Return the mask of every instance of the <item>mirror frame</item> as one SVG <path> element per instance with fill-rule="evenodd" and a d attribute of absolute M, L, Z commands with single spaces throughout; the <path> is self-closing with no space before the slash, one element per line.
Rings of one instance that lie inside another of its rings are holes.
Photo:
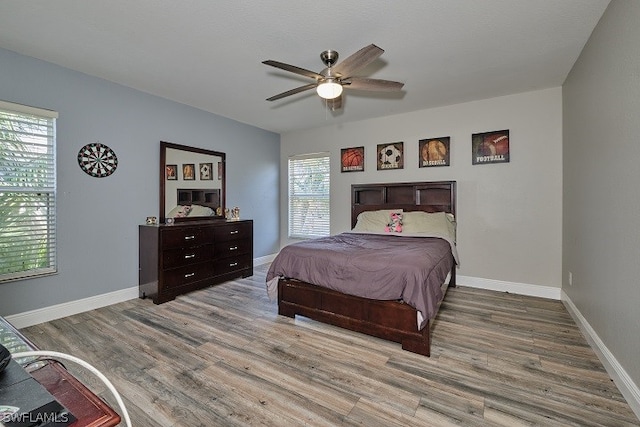
<path fill-rule="evenodd" d="M 217 156 L 221 158 L 222 169 L 221 172 L 221 192 L 220 201 L 223 214 L 209 217 L 194 217 L 174 218 L 174 222 L 179 222 L 200 221 L 225 219 L 224 213 L 226 205 L 226 153 L 194 147 L 177 144 L 165 141 L 160 141 L 160 177 L 159 194 L 160 198 L 159 223 L 166 224 L 166 209 L 165 205 L 166 201 L 166 189 L 165 185 L 166 181 L 166 161 L 167 149 L 171 149 L 206 155 Z"/>

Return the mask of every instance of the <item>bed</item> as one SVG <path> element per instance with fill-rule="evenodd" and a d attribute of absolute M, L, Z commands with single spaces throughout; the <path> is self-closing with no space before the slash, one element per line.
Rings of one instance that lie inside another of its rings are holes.
<path fill-rule="evenodd" d="M 293 317 L 297 315 L 402 344 L 402 349 L 430 357 L 430 327 L 448 286 L 455 286 L 456 268 L 458 262 L 455 240 L 437 233 L 426 238 L 403 234 L 408 228 L 408 222 L 403 232 L 388 232 L 370 233 L 368 229 L 359 233 L 364 218 L 377 218 L 381 213 L 391 218 L 392 212 L 402 212 L 405 218 L 414 217 L 445 218 L 455 228 L 456 181 L 421 182 L 352 185 L 351 231 L 334 236 L 292 244 L 282 249 L 271 265 L 267 274 L 267 290 L 272 297 L 277 299 L 279 315 Z M 369 282 L 363 271 L 376 269 L 372 264 L 388 262 L 389 256 L 374 260 L 375 252 L 383 253 L 387 248 L 384 243 L 401 248 L 407 256 L 395 255 L 393 264 L 398 264 L 406 274 L 402 273 L 403 288 L 399 296 L 393 297 L 390 277 L 383 268 L 377 268 Z M 348 272 L 344 265 L 367 260 L 370 264 L 357 267 L 357 278 L 343 275 L 340 286 L 333 282 L 334 276 Z M 433 264 L 412 261 L 409 255 L 415 253 L 423 259 L 433 258 Z M 313 272 L 305 262 L 323 262 L 320 272 Z M 414 280 L 425 284 L 412 284 L 414 274 L 412 268 L 424 275 Z M 329 261 L 330 251 L 338 251 L 338 257 L 333 261 Z M 364 291 L 371 284 L 372 296 Z M 419 293 L 417 303 L 412 295 Z"/>
<path fill-rule="evenodd" d="M 168 211 L 166 216 L 172 218 L 209 217 L 222 214 L 216 211 L 220 208 L 220 189 L 177 189 L 176 197 L 177 205 Z"/>

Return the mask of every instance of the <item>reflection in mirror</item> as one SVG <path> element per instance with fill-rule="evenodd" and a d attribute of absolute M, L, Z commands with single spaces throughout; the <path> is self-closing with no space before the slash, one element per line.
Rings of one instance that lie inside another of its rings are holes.
<path fill-rule="evenodd" d="M 160 150 L 160 222 L 165 223 L 167 218 L 174 218 L 175 222 L 209 219 L 218 219 L 224 217 L 225 199 L 225 153 L 161 141 Z"/>

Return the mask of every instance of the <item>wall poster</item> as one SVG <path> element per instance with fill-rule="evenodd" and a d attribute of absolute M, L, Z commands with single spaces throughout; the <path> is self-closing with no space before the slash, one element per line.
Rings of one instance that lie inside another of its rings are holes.
<path fill-rule="evenodd" d="M 377 144 L 377 170 L 399 169 L 403 169 L 404 165 L 404 159 L 403 142 L 397 142 L 393 143 Z"/>
<path fill-rule="evenodd" d="M 183 176 L 183 180 L 195 180 L 195 164 L 183 164 L 182 167 Z"/>
<path fill-rule="evenodd" d="M 175 164 L 167 164 L 166 167 L 166 179 L 169 180 L 177 180 L 178 178 L 177 165 Z"/>
<path fill-rule="evenodd" d="M 448 166 L 450 165 L 450 137 L 441 137 L 439 138 L 423 139 L 419 141 L 419 167 Z"/>
<path fill-rule="evenodd" d="M 354 147 L 341 149 L 341 172 L 351 172 L 364 171 L 364 146 L 360 147 Z"/>
<path fill-rule="evenodd" d="M 200 163 L 199 166 L 200 180 L 213 180 L 212 170 L 213 168 L 213 163 Z"/>
<path fill-rule="evenodd" d="M 509 136 L 509 130 L 496 131 L 474 134 L 472 136 L 472 164 L 506 163 L 510 161 Z"/>

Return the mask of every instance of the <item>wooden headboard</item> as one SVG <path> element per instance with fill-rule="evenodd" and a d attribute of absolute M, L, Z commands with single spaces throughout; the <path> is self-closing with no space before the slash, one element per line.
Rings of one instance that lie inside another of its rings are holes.
<path fill-rule="evenodd" d="M 381 184 L 355 184 L 351 185 L 352 193 L 352 203 L 351 228 L 355 226 L 358 216 L 361 212 L 385 209 L 402 209 L 406 211 L 444 212 L 456 214 L 456 181 L 439 181 L 434 182 L 385 183 Z"/>
<path fill-rule="evenodd" d="M 208 207 L 215 210 L 217 208 L 221 206 L 220 201 L 220 189 L 177 189 L 177 197 L 178 205 L 188 205 L 195 204 Z"/>

